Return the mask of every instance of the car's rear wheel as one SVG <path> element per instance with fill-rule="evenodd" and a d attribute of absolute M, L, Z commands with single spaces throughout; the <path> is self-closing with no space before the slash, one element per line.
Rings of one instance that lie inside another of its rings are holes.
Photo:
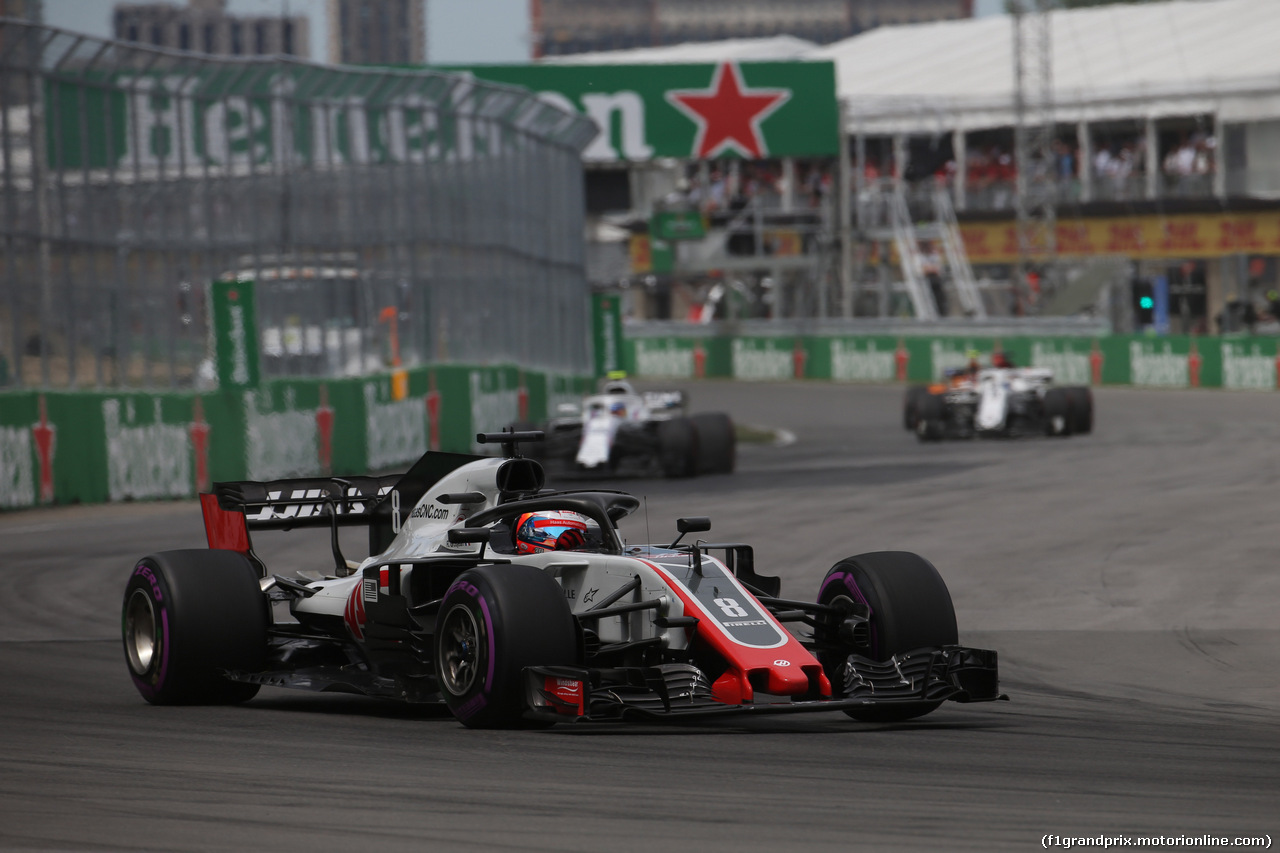
<path fill-rule="evenodd" d="M 1071 401 L 1065 388 L 1050 388 L 1045 393 L 1043 400 L 1043 406 L 1045 421 L 1044 427 L 1046 435 L 1062 437 L 1071 436 L 1073 429 L 1073 417 Z"/>
<path fill-rule="evenodd" d="M 702 474 L 730 473 L 734 470 L 736 457 L 736 435 L 732 421 L 727 414 L 718 412 L 697 414 L 690 417 L 697 437 L 698 456 L 697 473 Z"/>
<path fill-rule="evenodd" d="M 946 586 L 936 569 L 928 560 L 909 552 L 885 551 L 852 556 L 837 563 L 827 574 L 820 589 L 818 603 L 840 607 L 856 602 L 869 607 L 870 646 L 865 656 L 885 662 L 895 655 L 918 649 L 958 644 L 958 633 L 952 601 Z M 901 721 L 926 715 L 941 705 L 937 700 L 846 709 L 845 713 L 857 720 L 873 722 Z M 841 671 L 848 654 L 828 653 L 820 658 L 833 684 L 840 683 Z"/>
<path fill-rule="evenodd" d="M 658 422 L 657 434 L 659 449 L 659 460 L 664 476 L 672 478 L 681 478 L 693 476 L 697 473 L 698 449 L 698 435 L 690 419 L 683 417 Z"/>
<path fill-rule="evenodd" d="M 1079 434 L 1088 434 L 1092 432 L 1093 426 L 1093 399 L 1091 389 L 1086 386 L 1075 386 L 1066 389 L 1071 406 L 1073 432 Z"/>
<path fill-rule="evenodd" d="M 533 665 L 560 666 L 578 664 L 578 632 L 560 585 L 538 568 L 515 565 L 492 565 L 463 572 L 446 593 L 438 611 L 434 642 L 435 664 L 441 695 L 455 718 L 470 728 L 509 728 L 533 725 L 522 717 L 525 707 L 524 668 Z"/>
<path fill-rule="evenodd" d="M 227 671 L 257 672 L 264 667 L 269 619 L 268 603 L 259 586 L 257 573 L 247 558 L 235 551 L 205 549 L 161 552 L 141 559 L 127 583 L 122 607 L 122 632 L 126 659 L 133 682 L 142 696 L 151 704 L 228 704 L 246 701 L 258 693 L 259 685 L 232 681 L 223 675 Z"/>

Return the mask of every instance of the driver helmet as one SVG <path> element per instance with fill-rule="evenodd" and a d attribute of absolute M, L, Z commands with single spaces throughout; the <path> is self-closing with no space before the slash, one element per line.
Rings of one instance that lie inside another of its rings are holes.
<path fill-rule="evenodd" d="M 993 354 L 992 359 L 993 366 L 999 368 L 1011 368 L 1014 366 L 1012 360 L 1007 354 L 1002 351 L 999 351 Z"/>
<path fill-rule="evenodd" d="M 572 511 L 527 512 L 518 517 L 515 536 L 518 554 L 533 554 L 548 551 L 573 550 L 584 546 L 590 522 L 586 516 Z"/>
<path fill-rule="evenodd" d="M 610 406 L 610 412 L 617 417 L 626 417 L 626 405 L 621 401 L 613 401 Z"/>

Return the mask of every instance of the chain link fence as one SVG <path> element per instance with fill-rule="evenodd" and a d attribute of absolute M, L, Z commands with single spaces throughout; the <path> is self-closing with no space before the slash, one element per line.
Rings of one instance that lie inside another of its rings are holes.
<path fill-rule="evenodd" d="M 439 72 L 328 67 L 287 58 L 233 59 L 187 54 L 96 39 L 11 19 L 0 20 L 0 387 L 203 387 L 213 383 L 206 290 L 210 281 L 230 277 L 256 281 L 262 370 L 267 377 L 348 375 L 427 362 L 512 363 L 565 373 L 589 371 L 589 322 L 584 269 L 581 149 L 596 133 L 589 120 L 542 102 L 526 91 Z"/>

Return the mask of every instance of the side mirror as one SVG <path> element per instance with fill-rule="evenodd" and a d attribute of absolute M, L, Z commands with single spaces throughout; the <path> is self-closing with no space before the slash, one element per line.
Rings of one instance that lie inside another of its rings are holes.
<path fill-rule="evenodd" d="M 447 539 L 450 544 L 458 545 L 465 544 L 486 543 L 490 541 L 491 530 L 486 527 L 469 528 L 465 527 L 456 527 L 448 530 Z"/>
<path fill-rule="evenodd" d="M 686 533 L 695 532 L 703 532 L 711 530 L 711 523 L 709 517 L 687 517 L 677 519 L 676 525 L 680 535 L 667 547 L 671 548 L 675 548 Z"/>

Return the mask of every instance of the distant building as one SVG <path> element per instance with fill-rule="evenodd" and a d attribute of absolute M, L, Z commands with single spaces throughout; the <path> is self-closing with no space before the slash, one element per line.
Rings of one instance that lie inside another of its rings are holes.
<path fill-rule="evenodd" d="M 535 57 L 729 39 L 791 35 L 822 44 L 834 42 L 883 25 L 972 17 L 974 0 L 531 0 Z"/>
<path fill-rule="evenodd" d="M 0 17 L 7 17 L 23 19 L 37 23 L 42 21 L 42 14 L 43 0 L 0 0 Z"/>
<path fill-rule="evenodd" d="M 336 64 L 385 65 L 423 64 L 426 60 L 425 0 L 328 0 L 329 42 L 329 60 Z"/>
<path fill-rule="evenodd" d="M 304 16 L 233 16 L 226 13 L 226 0 L 191 0 L 186 8 L 163 3 L 132 4 L 123 2 L 114 7 L 113 22 L 115 39 L 167 48 L 208 54 L 242 56 L 281 54 L 309 58 L 309 20 Z"/>

